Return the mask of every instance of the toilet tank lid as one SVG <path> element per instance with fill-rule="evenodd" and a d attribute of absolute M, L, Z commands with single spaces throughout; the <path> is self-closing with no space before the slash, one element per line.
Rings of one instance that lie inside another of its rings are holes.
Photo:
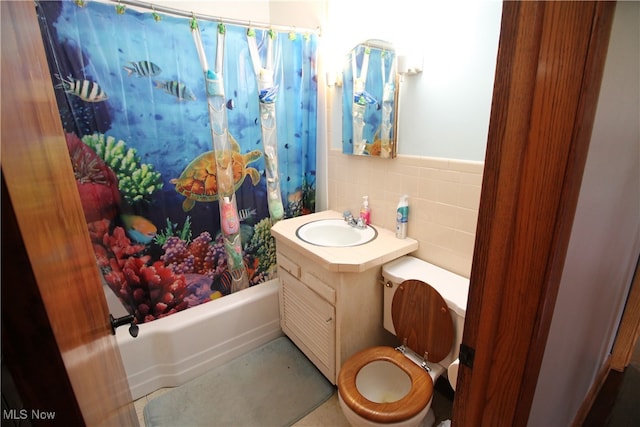
<path fill-rule="evenodd" d="M 421 280 L 427 283 L 437 290 L 446 302 L 449 308 L 464 318 L 466 311 L 467 301 L 469 286 L 469 279 L 429 263 L 423 260 L 410 256 L 403 256 L 382 266 L 383 275 L 385 279 L 396 283 L 400 283 L 405 280 L 416 279 Z"/>

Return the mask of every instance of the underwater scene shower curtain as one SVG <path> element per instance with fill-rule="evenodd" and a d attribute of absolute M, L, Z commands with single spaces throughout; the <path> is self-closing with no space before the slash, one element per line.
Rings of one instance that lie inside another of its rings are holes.
<path fill-rule="evenodd" d="M 40 1 L 36 6 L 69 153 L 101 276 L 138 323 L 151 321 L 276 277 L 275 242 L 269 230 L 276 220 L 315 211 L 315 184 L 317 104 L 316 34 L 256 29 L 206 20 L 131 9 L 119 3 L 64 1 Z"/>

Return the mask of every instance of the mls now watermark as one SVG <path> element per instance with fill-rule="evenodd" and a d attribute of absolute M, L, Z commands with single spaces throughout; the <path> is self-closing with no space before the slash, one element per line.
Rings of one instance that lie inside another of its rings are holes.
<path fill-rule="evenodd" d="M 55 411 L 47 411 L 36 409 L 26 410 L 28 409 L 3 409 L 2 416 L 3 414 L 3 419 L 10 420 L 51 420 L 55 419 Z"/>

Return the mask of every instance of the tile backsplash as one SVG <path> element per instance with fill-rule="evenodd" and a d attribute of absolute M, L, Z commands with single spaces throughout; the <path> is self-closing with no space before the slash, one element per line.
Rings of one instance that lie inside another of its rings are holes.
<path fill-rule="evenodd" d="M 394 160 L 344 155 L 338 150 L 329 150 L 328 157 L 328 208 L 340 212 L 348 209 L 357 217 L 363 196 L 369 196 L 372 225 L 395 230 L 396 208 L 401 195 L 408 194 L 410 206 L 408 236 L 419 241 L 420 247 L 412 255 L 466 277 L 470 276 L 484 163 L 480 162 L 400 155 Z"/>

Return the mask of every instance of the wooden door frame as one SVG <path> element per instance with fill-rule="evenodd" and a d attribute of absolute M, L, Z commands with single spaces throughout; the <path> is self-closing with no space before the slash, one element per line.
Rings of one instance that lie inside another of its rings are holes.
<path fill-rule="evenodd" d="M 640 335 L 640 257 L 637 261 L 633 281 L 627 299 L 624 311 L 617 333 L 611 356 L 611 369 L 621 372 L 629 365 L 632 356 L 638 339 Z"/>
<path fill-rule="evenodd" d="M 593 125 L 615 6 L 613 2 L 504 2 L 490 124 L 463 342 L 473 368 L 461 364 L 453 410 L 453 424 L 459 426 L 475 426 L 527 425 L 564 263 Z"/>

